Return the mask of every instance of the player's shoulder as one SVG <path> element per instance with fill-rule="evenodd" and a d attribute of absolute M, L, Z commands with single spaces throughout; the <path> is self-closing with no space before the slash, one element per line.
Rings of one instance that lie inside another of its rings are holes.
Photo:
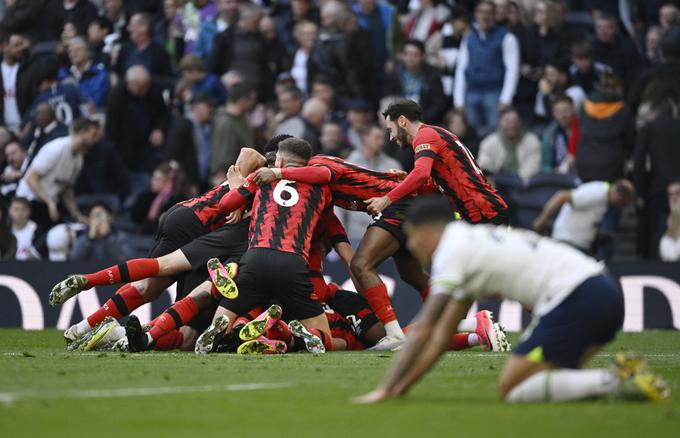
<path fill-rule="evenodd" d="M 436 149 L 443 144 L 450 142 L 454 142 L 458 140 L 456 136 L 443 128 L 425 124 L 420 127 L 413 141 L 414 152 L 417 153 L 425 150 L 432 149 L 432 150 Z"/>

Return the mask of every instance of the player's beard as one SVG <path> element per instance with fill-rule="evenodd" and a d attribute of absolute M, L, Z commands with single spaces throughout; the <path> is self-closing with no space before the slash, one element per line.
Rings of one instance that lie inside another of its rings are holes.
<path fill-rule="evenodd" d="M 408 149 L 411 145 L 411 141 L 407 132 L 403 127 L 397 126 L 397 134 L 396 139 L 401 149 Z"/>

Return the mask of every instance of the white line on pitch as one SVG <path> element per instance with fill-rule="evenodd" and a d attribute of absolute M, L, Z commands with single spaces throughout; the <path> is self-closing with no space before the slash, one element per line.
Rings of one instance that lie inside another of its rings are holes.
<path fill-rule="evenodd" d="M 8 406 L 19 400 L 39 400 L 72 399 L 109 398 L 131 397 L 152 396 L 170 394 L 213 392 L 228 392 L 249 391 L 271 389 L 278 389 L 290 387 L 291 383 L 248 383 L 244 384 L 216 385 L 195 386 L 128 388 L 107 389 L 77 390 L 49 393 L 25 392 L 18 392 L 14 393 L 10 392 L 0 393 L 0 402 Z"/>

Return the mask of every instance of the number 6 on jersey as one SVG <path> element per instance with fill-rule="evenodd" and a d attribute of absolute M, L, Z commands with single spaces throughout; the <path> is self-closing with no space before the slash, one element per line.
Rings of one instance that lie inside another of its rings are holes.
<path fill-rule="evenodd" d="M 277 184 L 274 190 L 273 194 L 273 198 L 276 203 L 284 207 L 290 207 L 298 203 L 299 199 L 299 194 L 294 187 L 288 185 L 294 183 L 294 181 L 287 180 L 281 179 Z M 288 199 L 284 199 L 281 195 L 286 192 Z"/>

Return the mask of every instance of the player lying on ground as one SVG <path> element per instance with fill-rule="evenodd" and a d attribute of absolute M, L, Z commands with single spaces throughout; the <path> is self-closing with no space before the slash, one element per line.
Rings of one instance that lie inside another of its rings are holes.
<path fill-rule="evenodd" d="M 624 313 L 623 293 L 617 280 L 606 273 L 604 266 L 573 248 L 527 231 L 513 231 L 503 227 L 452 222 L 449 208 L 439 200 L 424 199 L 414 206 L 407 223 L 408 246 L 424 265 L 432 265 L 431 294 L 417 318 L 416 326 L 377 389 L 355 400 L 360 403 L 373 403 L 404 395 L 433 365 L 444 351 L 450 337 L 474 301 L 496 297 L 514 300 L 533 310 L 534 318 L 500 375 L 498 388 L 502 399 L 508 402 L 568 401 L 607 396 L 633 397 L 660 400 L 670 396 L 668 385 L 650 372 L 640 357 L 618 354 L 612 369 L 581 369 L 594 354 L 613 339 L 623 323 Z"/>
<path fill-rule="evenodd" d="M 102 307 L 82 321 L 66 330 L 64 336 L 68 344 L 85 335 L 108 316 L 118 319 L 127 315 L 145 303 L 153 301 L 176 280 L 173 276 L 190 271 L 188 275 L 180 277 L 178 292 L 180 297 L 192 290 L 205 279 L 205 264 L 208 259 L 220 254 L 221 243 L 233 241 L 232 236 L 236 226 L 225 226 L 226 217 L 218 211 L 219 200 L 229 191 L 229 184 L 223 183 L 203 195 L 177 204 L 162 216 L 155 236 L 156 242 L 149 255 L 150 259 L 138 259 L 85 276 L 74 275 L 57 284 L 50 295 L 50 303 L 58 306 L 79 292 L 101 284 L 110 284 L 111 279 L 126 282 Z M 237 166 L 247 171 L 257 169 L 263 162 L 263 157 L 253 149 L 243 148 L 237 160 Z M 235 187 L 243 183 L 239 172 L 229 174 L 228 182 Z M 245 231 L 248 222 L 240 225 Z"/>

